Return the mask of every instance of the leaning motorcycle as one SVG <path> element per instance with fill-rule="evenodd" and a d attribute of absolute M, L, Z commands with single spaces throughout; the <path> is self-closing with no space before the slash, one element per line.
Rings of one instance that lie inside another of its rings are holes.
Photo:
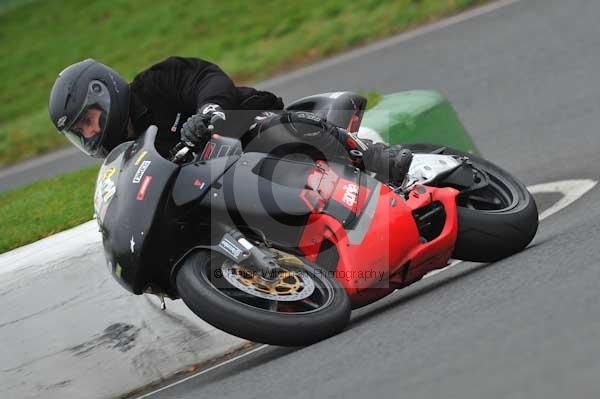
<path fill-rule="evenodd" d="M 348 324 L 351 310 L 375 301 L 418 280 L 431 271 L 447 266 L 450 258 L 489 263 L 509 256 L 525 248 L 537 233 L 538 217 L 535 201 L 524 185 L 504 170 L 478 156 L 436 145 L 408 145 L 415 155 L 407 176 L 400 185 L 379 180 L 352 161 L 344 163 L 283 157 L 242 145 L 240 140 L 214 135 L 203 151 L 187 162 L 181 161 L 190 149 L 183 146 L 175 157 L 166 160 L 155 150 L 156 127 L 151 127 L 139 138 L 116 147 L 105 159 L 98 176 L 94 206 L 109 270 L 119 283 L 134 294 L 154 294 L 182 300 L 199 317 L 223 331 L 253 341 L 286 346 L 307 345 L 341 332 Z M 294 104 L 288 108 L 316 112 L 327 110 L 328 121 L 357 132 L 365 105 L 365 98 L 349 93 L 348 106 L 333 110 L 332 103 L 341 99 L 324 95 Z"/>

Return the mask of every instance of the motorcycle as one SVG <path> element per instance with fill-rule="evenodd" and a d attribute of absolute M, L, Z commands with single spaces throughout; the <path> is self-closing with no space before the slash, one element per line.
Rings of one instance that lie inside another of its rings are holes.
<path fill-rule="evenodd" d="M 213 135 L 209 143 L 189 161 L 190 148 L 182 145 L 170 160 L 161 156 L 154 146 L 157 130 L 153 125 L 137 139 L 117 146 L 106 158 L 98 175 L 94 205 L 109 270 L 119 283 L 134 294 L 152 294 L 182 300 L 199 317 L 223 331 L 252 341 L 285 346 L 307 345 L 339 333 L 347 326 L 352 310 L 368 304 L 417 281 L 433 270 L 447 267 L 450 258 L 480 262 L 493 262 L 525 249 L 537 231 L 538 215 L 535 201 L 524 185 L 504 170 L 478 156 L 436 145 L 407 145 L 414 155 L 408 174 L 400 184 L 381 181 L 360 167 L 360 151 L 346 163 L 290 158 L 247 145 L 234 138 Z M 335 109 L 341 99 L 323 95 L 293 104 L 289 109 L 324 113 L 332 123 L 357 131 L 366 101 L 358 95 L 347 94 L 348 106 Z M 284 145 L 289 138 L 280 138 Z"/>

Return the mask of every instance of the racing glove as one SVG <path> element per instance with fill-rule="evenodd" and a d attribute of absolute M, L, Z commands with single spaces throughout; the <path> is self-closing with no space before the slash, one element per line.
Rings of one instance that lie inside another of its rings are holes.
<path fill-rule="evenodd" d="M 180 132 L 181 140 L 191 147 L 203 144 L 209 140 L 215 123 L 226 120 L 225 114 L 220 106 L 216 104 L 209 103 L 202 106 L 197 113 L 188 118 L 186 122 L 183 124 Z"/>

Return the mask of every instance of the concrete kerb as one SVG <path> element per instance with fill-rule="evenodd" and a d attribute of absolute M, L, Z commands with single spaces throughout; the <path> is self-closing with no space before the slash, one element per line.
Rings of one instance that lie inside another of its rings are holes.
<path fill-rule="evenodd" d="M 0 256 L 0 296 L 3 302 L 3 310 L 0 316 L 0 341 L 4 343 L 0 348 L 0 397 L 38 397 L 53 398 L 80 397 L 111 398 L 164 379 L 194 364 L 203 363 L 245 346 L 248 342 L 219 331 L 199 319 L 180 301 L 168 301 L 166 312 L 161 311 L 158 299 L 137 297 L 123 290 L 107 272 L 101 241 L 96 222 L 92 221 Z"/>

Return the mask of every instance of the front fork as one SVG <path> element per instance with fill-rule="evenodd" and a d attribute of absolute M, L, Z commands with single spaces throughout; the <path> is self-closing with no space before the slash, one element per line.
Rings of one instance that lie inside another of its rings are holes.
<path fill-rule="evenodd" d="M 267 281 L 276 281 L 280 267 L 275 261 L 275 257 L 272 253 L 254 245 L 248 241 L 242 233 L 236 229 L 223 225 L 218 225 L 216 229 L 213 229 L 213 238 L 212 242 L 217 244 L 202 247 L 219 253 L 238 264 L 244 266 L 250 270 L 259 274 L 261 278 Z"/>

